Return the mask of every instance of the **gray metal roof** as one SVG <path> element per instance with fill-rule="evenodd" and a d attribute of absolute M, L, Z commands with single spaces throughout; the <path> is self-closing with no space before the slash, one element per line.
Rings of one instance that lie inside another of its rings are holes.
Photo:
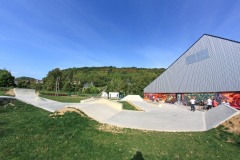
<path fill-rule="evenodd" d="M 179 93 L 214 92 L 240 91 L 240 43 L 222 38 L 209 35 L 204 35 L 195 43 L 181 56 L 163 73 L 146 87 L 145 86 L 144 93 Z"/>

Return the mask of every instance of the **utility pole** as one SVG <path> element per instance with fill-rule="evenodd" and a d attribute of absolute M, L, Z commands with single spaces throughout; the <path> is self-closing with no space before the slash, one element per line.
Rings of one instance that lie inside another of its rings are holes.
<path fill-rule="evenodd" d="M 56 82 L 56 89 L 55 96 L 58 96 L 58 92 L 60 91 L 59 86 L 60 81 L 60 77 L 57 77 Z"/>

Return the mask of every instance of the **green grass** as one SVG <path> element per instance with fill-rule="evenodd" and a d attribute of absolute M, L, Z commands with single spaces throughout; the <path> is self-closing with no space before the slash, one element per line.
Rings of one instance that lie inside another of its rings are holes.
<path fill-rule="evenodd" d="M 57 101 L 62 102 L 71 102 L 75 103 L 76 101 L 76 103 L 81 102 L 79 101 L 87 98 L 83 97 L 78 97 L 62 96 L 54 96 L 44 95 L 40 95 L 41 97 Z M 127 102 L 119 101 L 117 101 L 123 104 L 123 109 L 128 110 L 139 110 Z"/>
<path fill-rule="evenodd" d="M 5 91 L 0 90 L 0 96 L 5 96 L 5 94 L 6 96 Z"/>
<path fill-rule="evenodd" d="M 138 111 L 138 109 L 129 103 L 124 101 L 118 101 L 118 102 L 123 104 L 123 109 L 126 110 L 133 110 Z"/>
<path fill-rule="evenodd" d="M 82 100 L 87 98 L 85 97 L 77 97 L 63 96 L 54 96 L 44 95 L 40 95 L 40 97 L 41 97 L 57 101 L 62 102 L 66 102 L 79 103 L 81 99 Z"/>
<path fill-rule="evenodd" d="M 55 160 L 63 159 L 90 160 L 94 159 L 109 160 L 129 160 L 135 155 L 136 151 L 140 151 L 146 160 L 173 159 L 227 159 L 236 160 L 240 158 L 240 136 L 225 132 L 222 127 L 205 132 L 183 133 L 174 133 L 146 131 L 126 129 L 122 129 L 120 133 L 113 133 L 100 130 L 97 128 L 101 125 L 93 120 L 75 113 L 68 113 L 63 116 L 49 117 L 49 112 L 43 110 L 20 102 L 16 101 L 14 106 L 0 107 L 0 160 L 19 159 L 48 159 Z"/>

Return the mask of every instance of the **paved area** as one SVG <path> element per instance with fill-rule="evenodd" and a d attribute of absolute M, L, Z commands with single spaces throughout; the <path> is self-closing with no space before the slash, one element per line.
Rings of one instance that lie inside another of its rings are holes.
<path fill-rule="evenodd" d="M 225 106 L 226 105 L 221 105 L 217 107 L 215 107 L 215 108 L 208 111 L 204 113 L 205 117 L 206 129 L 208 130 L 217 126 L 225 121 L 230 118 L 238 114 L 240 114 L 240 111 L 237 110 L 231 107 Z"/>
<path fill-rule="evenodd" d="M 69 105 L 80 104 L 78 103 L 63 103 L 47 99 L 40 97 L 37 96 L 35 92 L 35 90 L 31 89 L 24 89 L 14 88 L 15 98 L 28 104 L 30 104 L 43 109 L 52 112 L 56 112 L 54 111 L 59 110 L 65 108 L 65 106 Z"/>
<path fill-rule="evenodd" d="M 137 111 L 139 112 L 133 111 L 123 111 L 120 113 L 106 120 L 105 123 L 123 127 L 141 129 L 151 130 L 162 131 L 179 131 L 183 132 L 188 131 L 204 131 L 205 127 L 203 121 L 204 121 L 203 117 L 203 113 L 198 111 L 194 112 L 190 112 L 186 110 L 175 107 L 170 106 L 166 106 L 164 107 L 151 109 L 147 111 Z"/>
<path fill-rule="evenodd" d="M 231 107 L 229 107 L 222 105 L 210 110 L 211 111 L 205 112 L 199 111 L 191 112 L 188 108 L 166 103 L 158 104 L 149 103 L 140 99 L 136 96 L 132 96 L 126 99 L 133 105 L 143 110 L 141 111 L 119 110 L 114 108 L 110 105 L 100 101 L 96 101 L 94 104 L 94 100 L 89 102 L 83 103 L 63 103 L 54 101 L 39 97 L 36 95 L 34 90 L 15 89 L 16 98 L 20 100 L 38 107 L 42 108 L 51 112 L 61 109 L 67 106 L 72 107 L 79 109 L 92 118 L 102 123 L 105 123 L 121 127 L 139 129 L 147 130 L 164 131 L 180 132 L 201 131 L 205 131 L 217 126 L 218 125 L 233 116 L 240 113 Z"/>

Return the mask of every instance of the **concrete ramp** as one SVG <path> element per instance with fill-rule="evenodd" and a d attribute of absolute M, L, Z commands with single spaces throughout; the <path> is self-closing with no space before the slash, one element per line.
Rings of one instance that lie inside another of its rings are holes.
<path fill-rule="evenodd" d="M 122 111 L 111 106 L 104 104 L 106 103 L 102 103 L 96 102 L 98 103 L 87 103 L 75 105 L 71 105 L 70 107 L 73 107 L 78 109 L 84 112 L 85 114 L 99 122 L 104 123 L 105 123 L 106 120 L 120 113 Z"/>
<path fill-rule="evenodd" d="M 79 109 L 89 116 L 90 117 L 102 123 L 105 123 L 105 119 L 106 120 L 114 116 L 122 111 L 123 107 L 121 103 L 116 102 L 103 98 L 92 98 L 90 99 L 82 100 L 80 104 L 78 105 L 73 105 L 73 107 Z"/>
<path fill-rule="evenodd" d="M 131 101 L 133 100 L 127 102 L 131 103 L 130 104 L 139 109 L 147 112 L 152 112 L 157 111 L 159 110 L 159 106 L 158 105 L 149 103 L 145 101 Z"/>
<path fill-rule="evenodd" d="M 33 97 L 37 97 L 36 93 L 34 89 L 28 89 L 14 88 L 14 92 L 16 97 L 24 96 Z"/>
<path fill-rule="evenodd" d="M 53 112 L 60 109 L 65 108 L 66 106 L 78 108 L 85 113 L 90 117 L 102 123 L 114 125 L 120 127 L 132 128 L 139 129 L 161 131 L 185 132 L 198 131 L 205 131 L 213 128 L 217 126 L 235 115 L 240 113 L 239 111 L 229 106 L 221 105 L 206 112 L 199 111 L 191 112 L 188 108 L 183 108 L 173 104 L 166 104 L 168 103 L 161 104 L 161 108 L 158 104 L 149 103 L 143 100 L 140 96 L 136 95 L 129 95 L 123 98 L 122 101 L 128 101 L 133 105 L 143 110 L 144 111 L 131 111 L 122 109 L 122 104 L 106 99 L 89 99 L 85 100 L 80 103 L 63 103 L 50 100 L 44 98 L 38 97 L 33 89 L 22 89 L 16 88 L 14 91 L 17 99 L 40 108 Z"/>
<path fill-rule="evenodd" d="M 41 108 L 50 112 L 54 112 L 55 111 L 63 108 L 69 104 L 70 103 L 63 103 L 47 99 L 40 97 L 37 95 L 34 89 L 30 89 L 14 88 L 15 98 L 19 100 L 28 104 L 34 105 L 35 106 Z"/>
<path fill-rule="evenodd" d="M 220 105 L 216 107 L 207 111 L 206 113 L 205 111 L 205 118 L 206 130 L 208 130 L 216 127 L 222 123 L 226 121 L 237 114 L 239 114 L 239 111 L 231 107 L 224 105 Z"/>
<path fill-rule="evenodd" d="M 129 95 L 125 96 L 125 97 L 120 100 L 122 101 L 143 101 L 143 99 L 138 95 Z"/>

